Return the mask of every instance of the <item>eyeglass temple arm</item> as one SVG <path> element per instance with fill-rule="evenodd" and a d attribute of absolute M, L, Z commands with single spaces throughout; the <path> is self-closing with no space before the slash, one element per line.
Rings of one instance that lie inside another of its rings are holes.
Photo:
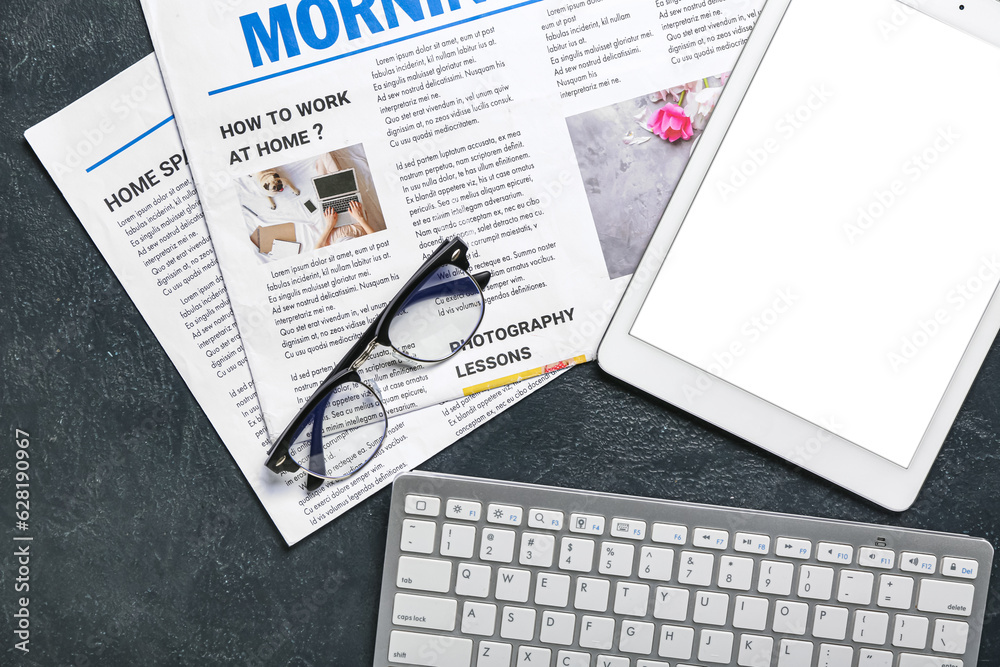
<path fill-rule="evenodd" d="M 310 459 L 310 466 L 316 457 L 323 458 L 322 434 L 323 426 L 323 420 L 322 416 L 325 411 L 329 397 L 323 399 L 313 412 L 313 416 L 311 434 Z M 306 474 L 306 489 L 311 492 L 319 488 L 324 483 L 324 479 Z"/>

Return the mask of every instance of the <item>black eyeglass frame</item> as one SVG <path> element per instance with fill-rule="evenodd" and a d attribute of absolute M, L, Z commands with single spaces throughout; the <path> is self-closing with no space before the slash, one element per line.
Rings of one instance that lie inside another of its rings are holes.
<path fill-rule="evenodd" d="M 468 256 L 469 247 L 459 237 L 443 242 L 438 248 L 406 283 L 319 386 L 276 440 L 269 451 L 266 466 L 275 473 L 304 471 L 308 474 L 307 489 L 311 491 L 320 486 L 327 478 L 317 476 L 294 461 L 289 451 L 292 443 L 308 420 L 337 386 L 350 383 L 356 383 L 370 390 L 381 403 L 379 394 L 361 380 L 358 370 L 379 345 L 387 347 L 409 360 L 420 363 L 429 363 L 414 358 L 394 347 L 389 337 L 389 326 L 400 309 L 419 286 L 438 270 L 447 265 L 455 266 L 468 274 L 470 267 Z M 481 292 L 488 285 L 492 272 L 484 271 L 470 276 Z M 366 465 L 381 447 L 381 442 L 367 460 L 342 479 L 350 478 Z M 449 356 L 431 363 L 443 362 L 461 352 L 460 346 Z M 478 329 L 482 317 L 470 336 Z"/>

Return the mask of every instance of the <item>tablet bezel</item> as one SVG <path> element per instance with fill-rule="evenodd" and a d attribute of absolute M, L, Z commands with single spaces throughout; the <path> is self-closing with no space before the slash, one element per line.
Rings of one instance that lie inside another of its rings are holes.
<path fill-rule="evenodd" d="M 629 285 L 598 351 L 599 366 L 610 374 L 890 510 L 903 511 L 912 505 L 1000 328 L 1000 299 L 995 291 L 909 465 L 906 469 L 711 374 L 632 336 L 630 331 L 665 259 L 792 0 L 767 0 L 698 146 L 680 180 L 669 205 Z M 973 36 L 1000 46 L 1000 29 L 989 35 L 988 26 L 1000 26 L 1000 4 L 992 0 L 965 0 L 963 4 L 947 0 L 897 0 Z"/>

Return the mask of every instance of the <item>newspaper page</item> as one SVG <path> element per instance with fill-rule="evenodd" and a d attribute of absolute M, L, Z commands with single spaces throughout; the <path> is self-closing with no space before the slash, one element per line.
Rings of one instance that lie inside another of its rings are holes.
<path fill-rule="evenodd" d="M 360 374 L 378 381 L 393 415 L 592 358 L 633 263 L 659 218 L 728 71 L 754 23 L 758 2 L 743 0 L 325 0 L 220 2 L 143 0 L 143 5 L 253 372 L 265 420 L 272 431 L 280 431 L 361 331 L 443 238 L 460 236 L 470 244 L 473 268 L 493 271 L 483 326 L 454 359 L 430 369 L 402 370 L 383 353 L 370 360 Z M 325 206 L 339 203 L 343 213 L 325 214 Z"/>
<path fill-rule="evenodd" d="M 348 482 L 326 485 L 307 495 L 302 476 L 276 475 L 264 467 L 269 437 L 260 413 L 256 385 L 249 368 L 224 282 L 154 56 L 150 55 L 90 94 L 25 132 L 28 140 L 195 396 L 287 543 L 292 545 L 388 484 L 399 472 L 411 469 L 555 376 L 546 375 L 519 386 L 511 386 L 421 410 L 393 420 L 383 450 L 369 468 Z M 107 200 L 115 192 L 124 205 L 108 207 Z"/>

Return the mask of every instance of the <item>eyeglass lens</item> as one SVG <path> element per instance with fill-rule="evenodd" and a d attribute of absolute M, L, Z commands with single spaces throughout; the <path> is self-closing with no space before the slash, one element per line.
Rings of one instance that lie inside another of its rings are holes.
<path fill-rule="evenodd" d="M 313 474 L 329 479 L 341 479 L 352 474 L 371 460 L 381 446 L 387 430 L 387 418 L 381 401 L 366 385 L 353 382 L 347 382 L 334 387 L 297 434 L 289 448 L 289 453 L 293 461 Z M 312 446 L 313 435 L 317 414 L 320 420 L 322 448 Z"/>
<path fill-rule="evenodd" d="M 389 324 L 388 333 L 391 344 L 398 352 L 417 361 L 431 363 L 441 361 L 451 356 L 467 342 L 475 332 L 482 319 L 485 305 L 482 292 L 471 276 L 460 268 L 450 265 L 444 265 L 431 274 L 413 290 Z"/>

